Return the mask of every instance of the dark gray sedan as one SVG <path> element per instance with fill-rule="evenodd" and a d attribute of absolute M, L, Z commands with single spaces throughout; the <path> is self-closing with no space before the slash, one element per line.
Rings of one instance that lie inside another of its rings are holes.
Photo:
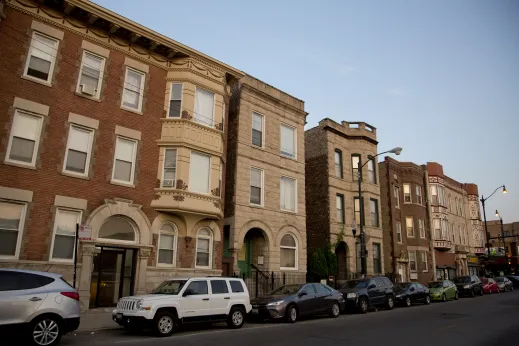
<path fill-rule="evenodd" d="M 328 314 L 332 317 L 338 317 L 344 309 L 345 303 L 344 299 L 341 293 L 325 285 L 317 283 L 285 285 L 271 292 L 267 296 L 251 299 L 252 309 L 251 313 L 252 317 L 258 317 L 264 319 L 284 319 L 289 322 L 294 323 L 301 316 Z"/>

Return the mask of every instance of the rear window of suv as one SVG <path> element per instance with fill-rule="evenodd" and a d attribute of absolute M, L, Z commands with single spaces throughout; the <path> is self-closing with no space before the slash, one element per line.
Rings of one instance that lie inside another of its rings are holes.
<path fill-rule="evenodd" d="M 230 280 L 229 282 L 231 287 L 232 292 L 235 293 L 240 293 L 244 292 L 244 289 L 242 283 L 239 281 L 234 280 Z"/>
<path fill-rule="evenodd" d="M 0 291 L 8 291 L 25 290 L 39 288 L 47 285 L 55 281 L 54 278 L 36 274 L 22 272 L 8 271 L 0 271 Z"/>

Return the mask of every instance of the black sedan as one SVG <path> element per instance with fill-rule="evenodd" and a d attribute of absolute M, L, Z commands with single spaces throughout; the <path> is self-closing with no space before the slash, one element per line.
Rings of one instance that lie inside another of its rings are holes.
<path fill-rule="evenodd" d="M 299 317 L 313 315 L 328 314 L 332 317 L 338 317 L 344 309 L 345 303 L 344 299 L 341 293 L 325 285 L 317 283 L 285 285 L 271 292 L 266 296 L 251 300 L 252 307 L 251 316 L 266 319 L 284 319 L 289 322 L 294 323 Z"/>
<path fill-rule="evenodd" d="M 514 290 L 514 286 L 511 280 L 510 281 L 507 277 L 499 276 L 500 277 L 496 277 L 495 280 L 501 292 L 505 292 L 512 291 Z"/>
<path fill-rule="evenodd" d="M 399 283 L 394 285 L 395 299 L 397 304 L 409 307 L 410 306 L 416 303 L 430 304 L 431 301 L 429 289 L 419 283 L 407 282 L 405 283 Z"/>
<path fill-rule="evenodd" d="M 510 275 L 506 277 L 512 282 L 514 288 L 519 288 L 519 276 L 514 275 Z"/>

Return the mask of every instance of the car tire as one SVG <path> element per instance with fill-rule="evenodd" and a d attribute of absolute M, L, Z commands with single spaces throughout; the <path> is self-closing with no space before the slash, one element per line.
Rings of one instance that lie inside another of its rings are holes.
<path fill-rule="evenodd" d="M 492 289 L 489 289 L 489 293 L 491 296 L 492 292 Z"/>
<path fill-rule="evenodd" d="M 480 290 L 479 295 L 482 296 L 484 295 L 483 289 L 481 287 Z"/>
<path fill-rule="evenodd" d="M 459 299 L 459 293 L 457 292 L 456 291 L 454 299 L 457 300 Z"/>
<path fill-rule="evenodd" d="M 29 337 L 32 345 L 43 346 L 52 346 L 58 344 L 60 340 L 63 333 L 61 320 L 57 317 L 50 315 L 43 315 L 45 316 L 40 316 L 33 320 L 30 325 L 30 333 Z M 52 341 L 48 340 L 52 337 Z"/>
<path fill-rule="evenodd" d="M 339 317 L 340 313 L 341 313 L 340 308 L 340 304 L 339 306 L 338 302 L 334 302 L 331 307 L 330 309 L 329 316 L 333 318 L 335 318 Z"/>
<path fill-rule="evenodd" d="M 442 295 L 442 302 L 446 302 L 447 300 L 445 293 Z"/>
<path fill-rule="evenodd" d="M 387 310 L 392 310 L 394 307 L 394 299 L 392 295 L 388 295 L 386 298 L 386 302 L 385 306 Z"/>
<path fill-rule="evenodd" d="M 367 313 L 369 304 L 368 305 L 368 301 L 366 297 L 360 297 L 358 303 L 358 308 L 359 312 L 363 314 Z"/>
<path fill-rule="evenodd" d="M 405 299 L 404 303 L 406 307 L 410 307 L 412 305 L 410 297 L 407 296 Z"/>
<path fill-rule="evenodd" d="M 161 311 L 156 314 L 154 320 L 154 329 L 157 336 L 162 337 L 167 337 L 173 334 L 174 331 L 177 324 L 177 320 L 175 315 L 170 312 L 166 311 Z"/>
<path fill-rule="evenodd" d="M 432 302 L 431 301 L 430 295 L 426 295 L 425 302 L 426 305 L 428 305 Z"/>
<path fill-rule="evenodd" d="M 227 324 L 229 328 L 236 329 L 240 329 L 243 325 L 245 321 L 245 313 L 242 307 L 233 307 L 230 312 L 227 318 Z"/>
<path fill-rule="evenodd" d="M 296 306 L 292 304 L 293 305 L 289 305 L 286 309 L 285 316 L 286 321 L 289 323 L 295 323 L 297 320 L 298 316 L 298 312 Z"/>
<path fill-rule="evenodd" d="M 514 287 L 512 286 L 510 291 L 514 291 Z"/>
<path fill-rule="evenodd" d="M 471 297 L 475 297 L 475 293 L 473 289 L 471 289 L 471 294 L 470 292 Z"/>

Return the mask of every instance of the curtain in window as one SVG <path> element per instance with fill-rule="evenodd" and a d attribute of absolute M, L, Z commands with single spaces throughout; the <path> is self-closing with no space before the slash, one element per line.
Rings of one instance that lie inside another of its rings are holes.
<path fill-rule="evenodd" d="M 191 156 L 189 182 L 188 184 L 190 191 L 202 193 L 209 193 L 210 162 L 210 158 L 211 157 L 193 152 L 192 151 Z"/>
<path fill-rule="evenodd" d="M 208 91 L 201 89 L 197 88 L 196 91 L 194 117 L 195 121 L 209 126 L 213 126 L 213 116 L 214 98 L 214 94 Z"/>
<path fill-rule="evenodd" d="M 115 166 L 114 179 L 129 182 L 131 182 L 132 170 L 132 165 L 134 157 L 135 143 L 134 142 L 119 138 L 117 143 L 116 152 L 116 159 Z"/>
<path fill-rule="evenodd" d="M 11 149 L 9 155 L 10 159 L 29 163 L 32 162 L 36 141 L 39 135 L 40 129 L 40 118 L 23 113 L 17 112 L 13 121 L 12 133 L 13 139 L 12 138 Z"/>
<path fill-rule="evenodd" d="M 67 157 L 66 170 L 81 173 L 85 172 L 88 149 L 90 142 L 90 138 L 91 132 L 80 129 L 75 127 L 71 127 L 68 140 L 68 152 Z"/>
<path fill-rule="evenodd" d="M 295 211 L 295 180 L 286 177 L 282 177 L 280 183 L 281 205 L 281 209 Z"/>
<path fill-rule="evenodd" d="M 73 259 L 75 240 L 75 235 L 76 225 L 78 222 L 78 213 L 70 211 L 58 210 L 56 217 L 56 227 L 53 251 L 52 258 L 65 259 Z"/>
<path fill-rule="evenodd" d="M 261 170 L 256 169 L 252 168 L 250 172 L 250 177 L 251 181 L 250 182 L 251 187 L 250 194 L 250 203 L 257 204 L 261 204 L 261 184 L 262 186 L 261 179 Z"/>
<path fill-rule="evenodd" d="M 282 125 L 281 126 L 281 154 L 293 158 L 295 157 L 295 131 L 293 128 Z"/>
<path fill-rule="evenodd" d="M 123 105 L 135 109 L 139 108 L 141 90 L 143 75 L 139 73 L 132 70 L 127 70 L 125 84 L 125 88 L 123 98 Z"/>

